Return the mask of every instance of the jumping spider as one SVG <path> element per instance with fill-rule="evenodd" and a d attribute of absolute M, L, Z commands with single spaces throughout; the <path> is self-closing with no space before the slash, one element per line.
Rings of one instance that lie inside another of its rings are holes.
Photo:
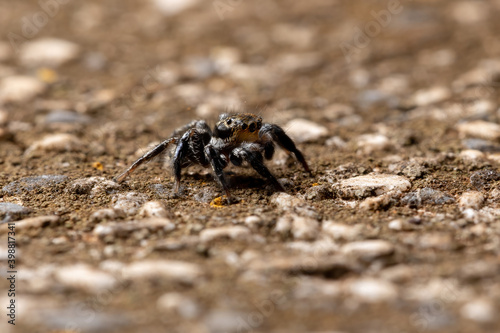
<path fill-rule="evenodd" d="M 137 160 L 126 170 L 115 178 L 116 182 L 120 183 L 138 167 L 145 162 L 149 161 L 163 152 L 171 144 L 177 144 L 173 160 L 173 167 L 175 179 L 175 192 L 179 192 L 180 187 L 181 169 L 191 164 L 197 164 L 207 167 L 211 166 L 229 201 L 232 201 L 228 183 L 222 170 L 231 162 L 234 166 L 240 166 L 246 160 L 258 173 L 272 183 L 277 191 L 284 191 L 283 187 L 265 165 L 263 157 L 268 160 L 273 157 L 276 143 L 290 154 L 293 153 L 295 157 L 302 165 L 305 170 L 311 175 L 310 169 L 303 155 L 296 147 L 292 140 L 281 127 L 274 124 L 262 123 L 262 117 L 249 113 L 241 113 L 239 114 L 221 114 L 213 130 L 202 120 L 192 122 L 174 131 L 173 135 L 156 146 Z"/>

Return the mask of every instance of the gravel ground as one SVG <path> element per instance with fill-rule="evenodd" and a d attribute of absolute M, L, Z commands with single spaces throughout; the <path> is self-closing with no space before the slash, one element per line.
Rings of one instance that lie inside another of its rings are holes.
<path fill-rule="evenodd" d="M 88 1 L 48 0 L 37 2 L 0 0 L 0 243 L 1 291 L 10 289 L 7 239 L 9 223 L 15 221 L 16 259 L 15 298 L 2 291 L 0 303 L 4 313 L 13 298 L 16 306 L 15 327 L 3 313 L 0 332 L 320 332 L 498 332 L 500 303 L 500 114 L 498 92 L 500 80 L 500 1 L 330 1 L 130 0 Z M 282 125 L 304 153 L 313 171 L 313 178 L 281 150 L 268 165 L 287 190 L 279 194 L 251 169 L 231 167 L 226 170 L 238 204 L 220 205 L 221 190 L 208 170 L 194 166 L 183 171 L 181 195 L 174 193 L 169 154 L 140 168 L 120 185 L 111 179 L 176 128 L 198 118 L 213 123 L 226 110 L 258 113 L 266 122 Z"/>

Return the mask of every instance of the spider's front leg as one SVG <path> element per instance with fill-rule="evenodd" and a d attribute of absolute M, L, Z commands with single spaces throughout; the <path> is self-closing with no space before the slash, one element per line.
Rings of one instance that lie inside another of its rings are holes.
<path fill-rule="evenodd" d="M 270 171 L 264 164 L 263 157 L 258 147 L 253 144 L 246 144 L 239 148 L 235 148 L 230 155 L 230 160 L 234 165 L 239 166 L 242 164 L 243 160 L 248 162 L 258 173 L 272 183 L 275 188 L 279 191 L 285 192 L 285 190 L 274 175 Z"/>
<path fill-rule="evenodd" d="M 287 152 L 293 153 L 296 158 L 302 165 L 305 170 L 311 175 L 313 175 L 302 153 L 296 146 L 292 139 L 288 136 L 282 128 L 274 124 L 264 124 L 259 132 L 259 136 L 261 139 L 267 136 L 269 139 L 269 137 Z M 268 155 L 266 152 L 266 159 Z"/>

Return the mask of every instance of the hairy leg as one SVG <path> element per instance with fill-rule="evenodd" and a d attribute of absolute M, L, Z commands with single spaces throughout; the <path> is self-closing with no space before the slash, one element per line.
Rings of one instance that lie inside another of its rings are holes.
<path fill-rule="evenodd" d="M 174 137 L 165 140 L 146 153 L 141 157 L 137 160 L 128 168 L 122 173 L 114 178 L 114 181 L 119 183 L 123 181 L 126 177 L 136 170 L 142 164 L 151 160 L 166 150 L 169 145 L 178 141 L 178 138 Z"/>
<path fill-rule="evenodd" d="M 271 182 L 275 188 L 279 191 L 286 191 L 276 178 L 264 164 L 263 157 L 260 151 L 256 149 L 252 149 L 252 144 L 249 145 L 234 149 L 230 155 L 230 159 L 233 164 L 237 166 L 241 165 L 243 161 L 247 161 L 257 172 L 267 180 Z"/>
<path fill-rule="evenodd" d="M 204 150 L 207 158 L 215 174 L 216 178 L 221 185 L 225 193 L 225 194 L 229 201 L 232 201 L 232 196 L 231 196 L 228 183 L 224 175 L 223 169 L 227 166 L 228 162 L 227 159 L 221 156 L 217 152 L 212 145 L 207 145 Z"/>
<path fill-rule="evenodd" d="M 289 152 L 294 154 L 296 158 L 302 165 L 305 170 L 311 175 L 311 171 L 302 153 L 298 150 L 293 141 L 285 132 L 282 128 L 276 125 L 272 124 L 264 124 L 261 129 L 258 136 L 262 138 L 268 136 L 274 141 L 281 147 L 285 150 Z"/>

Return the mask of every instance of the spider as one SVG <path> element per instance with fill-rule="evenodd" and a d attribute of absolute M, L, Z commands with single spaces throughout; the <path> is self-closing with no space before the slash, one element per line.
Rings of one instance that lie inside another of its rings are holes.
<path fill-rule="evenodd" d="M 231 162 L 234 166 L 241 166 L 245 161 L 272 184 L 277 191 L 286 191 L 276 178 L 264 164 L 264 157 L 268 160 L 273 157 L 276 143 L 290 154 L 293 154 L 307 172 L 312 175 L 311 171 L 303 155 L 282 128 L 274 124 L 262 123 L 262 117 L 249 113 L 241 113 L 231 114 L 225 113 L 220 115 L 218 121 L 212 131 L 204 120 L 194 121 L 174 131 L 171 137 L 165 140 L 143 155 L 122 173 L 113 179 L 119 184 L 138 167 L 142 164 L 154 158 L 166 150 L 169 145 L 177 144 L 173 159 L 173 168 L 175 180 L 174 190 L 177 194 L 180 189 L 181 170 L 191 164 L 196 164 L 212 168 L 218 181 L 222 187 L 229 202 L 233 201 L 228 183 L 222 170 Z"/>

